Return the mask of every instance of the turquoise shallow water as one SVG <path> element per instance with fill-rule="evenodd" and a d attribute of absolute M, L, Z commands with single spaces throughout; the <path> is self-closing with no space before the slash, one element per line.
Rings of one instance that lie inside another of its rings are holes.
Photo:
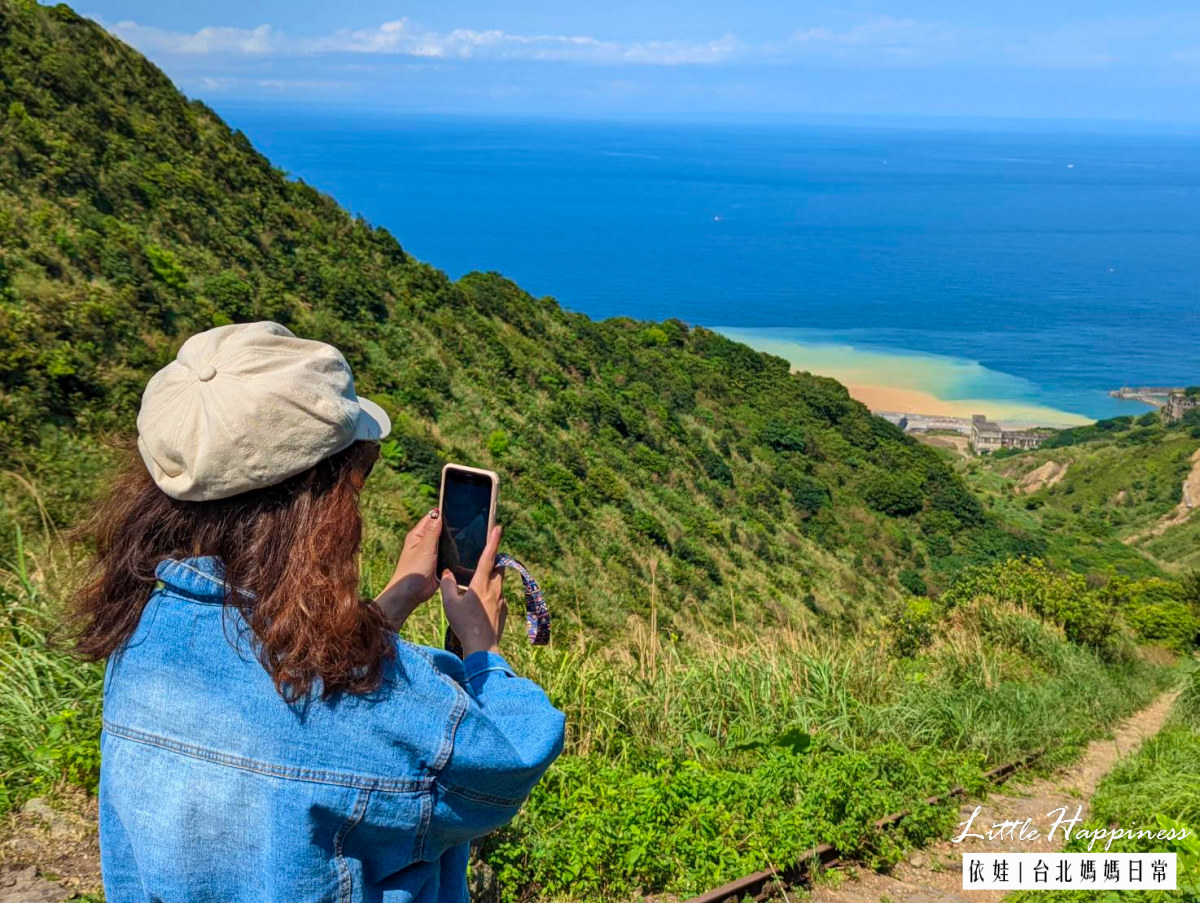
<path fill-rule="evenodd" d="M 715 327 L 729 337 L 788 360 L 794 368 L 837 378 L 854 392 L 856 387 L 885 387 L 898 396 L 895 402 L 874 404 L 872 399 L 862 398 L 876 409 L 915 413 L 945 414 L 966 417 L 979 412 L 1001 421 L 1058 426 L 1067 426 L 1087 422 L 1085 416 L 1038 401 L 1042 394 L 1036 385 L 1018 376 L 990 369 L 966 358 L 910 350 L 858 344 L 852 334 L 807 329 Z M 903 398 L 916 392 L 937 397 L 934 404 Z"/>
<path fill-rule="evenodd" d="M 222 109 L 272 160 L 395 234 L 409 251 L 457 276 L 472 269 L 499 270 L 529 290 L 595 316 L 671 317 L 740 331 L 749 342 L 856 349 L 847 366 L 872 365 L 918 381 L 935 395 L 1035 406 L 1095 417 L 1146 410 L 1106 395 L 1120 384 L 1200 384 L 1200 137 L 878 128 L 629 125 L 589 122 L 527 122 L 456 118 L 347 118 L 328 114 Z"/>

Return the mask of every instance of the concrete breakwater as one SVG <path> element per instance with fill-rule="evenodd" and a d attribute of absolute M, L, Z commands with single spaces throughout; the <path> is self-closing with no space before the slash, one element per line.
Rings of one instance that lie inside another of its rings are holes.
<path fill-rule="evenodd" d="M 1112 397 L 1127 400 L 1133 400 L 1157 407 L 1163 407 L 1171 395 L 1184 392 L 1184 388 L 1174 387 L 1139 386 L 1134 387 L 1128 386 L 1123 386 L 1117 389 L 1111 390 L 1108 394 Z"/>
<path fill-rule="evenodd" d="M 961 417 L 928 415 L 913 413 L 879 411 L 873 413 L 895 424 L 908 433 L 924 434 L 953 432 L 966 438 L 966 443 L 956 439 L 952 444 L 962 452 L 966 447 L 977 454 L 986 454 L 1003 450 L 1030 450 L 1038 448 L 1050 434 L 1051 424 L 1045 423 L 1013 422 L 999 423 L 991 421 L 984 414 L 975 414 L 969 419 Z M 1055 424 L 1056 427 L 1064 427 L 1068 424 Z"/>
<path fill-rule="evenodd" d="M 911 412 L 898 412 L 877 410 L 871 412 L 909 432 L 951 431 L 970 437 L 974 418 L 934 415 Z M 1053 423 L 1045 421 L 996 421 L 1003 430 L 1017 431 L 1037 429 L 1065 429 L 1079 424 L 1063 423 Z"/>

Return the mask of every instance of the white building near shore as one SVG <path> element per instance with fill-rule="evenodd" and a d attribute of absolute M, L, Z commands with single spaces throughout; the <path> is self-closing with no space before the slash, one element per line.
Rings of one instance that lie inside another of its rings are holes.
<path fill-rule="evenodd" d="M 982 414 L 974 414 L 971 421 L 970 446 L 978 454 L 988 453 L 1004 448 L 1012 448 L 1026 450 L 1039 447 L 1046 438 L 1046 433 L 1024 430 L 1005 430 Z"/>

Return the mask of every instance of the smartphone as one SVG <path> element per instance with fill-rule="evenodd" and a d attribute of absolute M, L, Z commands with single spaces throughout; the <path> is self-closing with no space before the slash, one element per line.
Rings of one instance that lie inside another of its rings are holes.
<path fill-rule="evenodd" d="M 499 481 L 496 473 L 453 463 L 443 466 L 439 498 L 441 529 L 438 549 L 437 572 L 439 576 L 448 569 L 453 573 L 460 588 L 468 586 L 479 564 L 479 560 L 494 525 Z"/>

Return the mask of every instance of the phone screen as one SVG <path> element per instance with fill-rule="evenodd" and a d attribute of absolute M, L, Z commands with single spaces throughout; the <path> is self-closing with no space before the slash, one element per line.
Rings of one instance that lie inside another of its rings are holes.
<path fill-rule="evenodd" d="M 486 475 L 451 468 L 444 470 L 441 513 L 442 529 L 440 537 L 437 569 L 440 576 L 447 568 L 454 574 L 459 585 L 465 586 L 470 582 L 487 541 L 493 486 L 492 480 Z"/>

